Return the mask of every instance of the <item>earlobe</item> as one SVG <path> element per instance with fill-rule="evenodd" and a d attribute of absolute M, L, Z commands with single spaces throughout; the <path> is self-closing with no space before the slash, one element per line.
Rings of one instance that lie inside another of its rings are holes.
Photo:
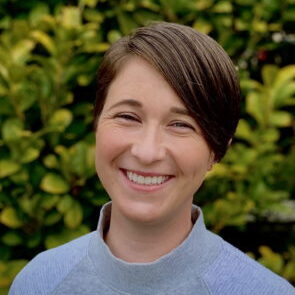
<path fill-rule="evenodd" d="M 211 162 L 208 164 L 207 171 L 211 171 L 213 167 L 214 163 L 215 162 Z"/>
<path fill-rule="evenodd" d="M 211 171 L 213 167 L 213 166 L 215 163 L 215 156 L 214 152 L 211 151 L 210 154 L 208 164 L 207 171 Z"/>

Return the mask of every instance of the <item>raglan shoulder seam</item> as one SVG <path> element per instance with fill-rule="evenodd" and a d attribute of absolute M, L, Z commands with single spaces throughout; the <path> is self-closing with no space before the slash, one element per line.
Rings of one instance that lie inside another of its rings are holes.
<path fill-rule="evenodd" d="M 258 276 L 254 276 L 255 282 L 261 285 L 264 285 L 272 279 L 276 282 L 276 286 L 282 290 L 289 290 L 288 284 L 291 286 L 289 282 L 259 263 L 237 248 L 221 238 L 221 249 L 219 254 L 211 266 L 212 267 L 214 263 L 218 262 L 218 258 L 220 261 L 220 255 L 224 255 L 230 259 L 236 259 L 236 261 L 244 264 L 250 271 L 254 273 L 258 272 L 261 274 Z M 204 273 L 203 276 L 205 282 L 208 287 L 209 291 L 211 290 L 210 283 L 210 272 L 211 268 L 209 266 Z M 209 294 L 214 295 L 212 292 Z"/>
<path fill-rule="evenodd" d="M 19 273 L 14 280 L 9 291 L 9 295 L 30 295 L 34 294 L 43 295 L 47 295 L 52 294 L 56 288 L 65 278 L 81 261 L 85 256 L 87 252 L 82 250 L 89 246 L 89 242 L 91 237 L 91 233 L 89 233 L 68 243 L 52 249 L 43 252 L 39 254 L 26 265 Z"/>
<path fill-rule="evenodd" d="M 210 286 L 208 284 L 207 280 L 205 279 L 205 275 L 209 272 L 210 268 L 219 258 L 222 254 L 224 250 L 224 241 L 221 237 L 216 235 L 215 234 L 210 232 L 212 234 L 213 234 L 218 238 L 219 246 L 220 247 L 218 253 L 214 259 L 211 263 L 211 264 L 207 266 L 207 267 L 204 271 L 200 276 L 200 278 L 204 283 L 209 294 L 210 295 L 214 295 L 214 294 L 211 290 Z"/>
<path fill-rule="evenodd" d="M 90 237 L 87 243 L 86 250 L 83 256 L 78 260 L 76 264 L 74 264 L 70 270 L 66 273 L 64 277 L 60 280 L 59 281 L 53 289 L 53 290 L 48 293 L 48 295 L 54 295 L 54 293 L 66 278 L 69 277 L 76 268 L 83 260 L 83 259 L 88 258 L 88 252 L 89 244 L 91 240 L 91 238 Z"/>

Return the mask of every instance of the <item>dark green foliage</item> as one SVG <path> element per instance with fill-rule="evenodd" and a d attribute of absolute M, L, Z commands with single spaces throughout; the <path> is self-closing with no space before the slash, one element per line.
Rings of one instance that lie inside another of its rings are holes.
<path fill-rule="evenodd" d="M 16 273 L 38 252 L 59 245 L 96 228 L 99 208 L 108 198 L 97 179 L 94 164 L 94 137 L 92 129 L 92 116 L 95 86 L 95 74 L 103 54 L 112 42 L 136 28 L 155 20 L 163 20 L 186 24 L 211 35 L 224 47 L 239 68 L 243 96 L 242 117 L 232 146 L 225 158 L 209 173 L 205 185 L 196 196 L 196 202 L 203 206 L 208 224 L 214 231 L 226 234 L 227 229 L 233 229 L 237 234 L 242 231 L 245 236 L 250 235 L 249 228 L 263 224 L 269 228 L 281 226 L 289 229 L 282 238 L 280 246 L 277 241 L 256 248 L 244 246 L 243 250 L 255 252 L 261 262 L 291 281 L 295 281 L 295 261 L 294 234 L 295 150 L 294 145 L 295 67 L 290 59 L 294 48 L 291 32 L 295 6 L 292 1 L 212 0 L 186 0 L 104 1 L 92 0 L 68 1 L 56 0 L 47 2 L 35 0 L 31 1 L 2 1 L 0 9 L 0 231 L 0 294 L 6 294 L 9 286 Z"/>

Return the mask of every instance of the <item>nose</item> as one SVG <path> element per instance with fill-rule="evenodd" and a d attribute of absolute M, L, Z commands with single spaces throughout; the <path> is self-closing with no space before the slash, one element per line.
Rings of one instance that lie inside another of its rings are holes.
<path fill-rule="evenodd" d="M 145 165 L 149 165 L 164 159 L 166 153 L 165 148 L 163 142 L 161 138 L 161 133 L 158 127 L 154 127 L 142 131 L 136 139 L 133 144 L 131 148 L 131 154 L 138 159 L 141 163 Z"/>

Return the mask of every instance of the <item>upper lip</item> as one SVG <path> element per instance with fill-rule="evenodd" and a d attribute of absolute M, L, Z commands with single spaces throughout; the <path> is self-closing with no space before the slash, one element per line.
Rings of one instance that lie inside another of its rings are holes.
<path fill-rule="evenodd" d="M 148 176 L 173 176 L 173 175 L 165 173 L 150 172 L 146 172 L 137 170 L 127 169 L 122 168 L 123 171 L 127 172 L 127 171 L 135 173 L 139 175 L 147 177 Z"/>

